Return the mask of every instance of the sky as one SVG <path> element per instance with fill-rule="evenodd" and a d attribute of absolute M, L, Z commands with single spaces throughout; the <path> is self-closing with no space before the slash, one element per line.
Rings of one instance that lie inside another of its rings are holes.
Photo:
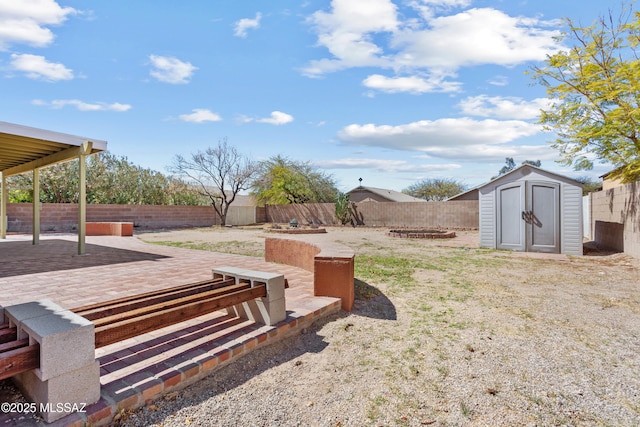
<path fill-rule="evenodd" d="M 620 0 L 310 0 L 306 1 L 156 0 L 0 0 L 0 121 L 34 127 L 107 141 L 110 152 L 142 167 L 166 173 L 176 155 L 187 156 L 226 141 L 257 162 L 278 155 L 309 163 L 333 176 L 339 189 L 345 192 L 361 184 L 400 191 L 423 179 L 453 179 L 471 188 L 491 180 L 510 157 L 518 164 L 526 160 L 540 160 L 543 168 L 572 178 L 586 176 L 596 178 L 612 168 L 598 162 L 591 172 L 577 171 L 558 165 L 559 154 L 547 144 L 555 138 L 537 124 L 538 112 L 548 104 L 545 91 L 526 72 L 566 46 L 558 39 L 567 17 L 586 26 L 611 9 L 620 10 Z"/>

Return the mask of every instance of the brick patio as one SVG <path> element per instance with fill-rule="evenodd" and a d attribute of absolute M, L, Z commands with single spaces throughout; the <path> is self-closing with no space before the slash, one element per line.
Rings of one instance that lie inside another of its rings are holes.
<path fill-rule="evenodd" d="M 9 235 L 6 240 L 0 240 L 0 305 L 5 306 L 47 298 L 68 309 L 134 294 L 209 279 L 213 267 L 231 266 L 284 274 L 291 286 L 285 291 L 287 319 L 273 327 L 259 325 L 217 312 L 98 349 L 95 356 L 100 360 L 102 392 L 100 401 L 88 407 L 86 413 L 70 415 L 52 424 L 46 424 L 14 414 L 0 414 L 0 426 L 21 426 L 40 425 L 55 426 L 106 425 L 120 410 L 134 408 L 165 393 L 182 388 L 208 375 L 217 368 L 259 347 L 295 333 L 318 319 L 340 309 L 340 299 L 313 296 L 313 273 L 285 265 L 266 262 L 259 258 L 199 251 L 147 244 L 134 237 L 87 236 L 86 255 L 77 256 L 77 237 L 73 235 L 42 235 L 39 245 L 33 246 L 28 235 Z"/>

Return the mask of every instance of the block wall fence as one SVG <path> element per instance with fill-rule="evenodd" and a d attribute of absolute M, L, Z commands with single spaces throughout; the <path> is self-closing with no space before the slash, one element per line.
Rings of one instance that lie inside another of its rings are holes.
<path fill-rule="evenodd" d="M 478 229 L 478 201 L 452 201 L 450 202 L 398 203 L 387 202 L 382 203 L 364 202 L 356 205 L 356 213 L 366 226 L 446 228 L 451 229 Z M 206 206 L 107 205 L 89 205 L 87 207 L 87 222 L 132 222 L 136 228 L 143 229 L 198 227 L 207 227 L 221 224 L 212 207 Z M 301 224 L 315 222 L 325 225 L 337 225 L 338 221 L 335 215 L 335 205 L 331 203 L 323 204 L 284 205 L 260 207 L 231 207 L 228 216 L 228 223 L 235 225 L 246 225 L 256 223 L 287 223 L 295 217 Z M 55 204 L 43 203 L 41 207 L 41 232 L 74 232 L 77 227 L 77 204 Z M 32 204 L 28 203 L 11 204 L 7 206 L 9 232 L 32 232 Z"/>
<path fill-rule="evenodd" d="M 479 205 L 477 200 L 467 200 L 465 201 L 430 202 L 362 202 L 355 204 L 354 212 L 364 225 L 380 227 L 407 227 L 461 229 L 477 229 L 479 222 Z M 267 205 L 266 210 L 268 222 L 277 223 L 287 223 L 294 218 L 302 224 L 315 222 L 321 224 L 338 224 L 335 212 L 335 205 L 330 203 L 323 204 L 281 205 Z"/>
<path fill-rule="evenodd" d="M 636 182 L 589 194 L 590 236 L 600 245 L 624 252 L 640 258 L 640 183 Z M 461 229 L 478 229 L 478 201 L 449 201 L 442 202 L 408 203 L 365 202 L 356 204 L 356 213 L 365 225 L 385 227 L 410 227 Z M 87 222 L 133 222 L 136 228 L 149 229 L 195 227 L 209 227 L 220 223 L 213 209 L 207 206 L 98 205 L 87 205 Z M 302 225 L 313 222 L 326 225 L 338 224 L 333 203 L 321 204 L 289 205 L 269 205 L 263 208 L 247 207 L 231 207 L 243 211 L 234 216 L 230 211 L 231 225 L 246 225 L 252 223 L 287 223 L 295 217 Z M 77 204 L 41 204 L 41 232 L 74 232 L 77 226 Z M 11 204 L 7 204 L 9 232 L 32 232 L 32 205 L 28 203 Z M 244 222 L 233 222 L 235 217 Z"/>
<path fill-rule="evenodd" d="M 211 206 L 164 206 L 142 205 L 94 205 L 88 204 L 86 218 L 88 222 L 133 222 L 135 227 L 150 229 L 192 227 L 206 227 L 221 223 Z M 41 208 L 40 219 L 42 232 L 71 232 L 76 231 L 78 222 L 78 209 L 76 204 L 58 204 L 42 203 Z M 8 232 L 32 232 L 33 207 L 31 203 L 7 204 L 8 222 Z"/>
<path fill-rule="evenodd" d="M 640 259 L 640 181 L 589 194 L 590 196 L 591 237 L 599 245 L 620 251 Z"/>

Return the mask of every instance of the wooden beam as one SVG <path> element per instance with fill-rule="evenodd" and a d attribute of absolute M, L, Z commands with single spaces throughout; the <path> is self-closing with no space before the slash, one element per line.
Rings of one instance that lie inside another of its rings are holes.
<path fill-rule="evenodd" d="M 79 155 L 78 157 L 79 167 L 79 188 L 78 211 L 78 255 L 84 255 L 86 252 L 86 168 L 87 170 L 86 161 L 86 157 L 85 153 L 87 148 L 84 143 L 83 145 L 78 151 Z M 89 151 L 90 149 L 90 142 L 89 144 Z"/>
<path fill-rule="evenodd" d="M 0 353 L 0 380 L 8 378 L 20 373 L 39 368 L 40 360 L 40 353 L 39 344 L 36 343 L 32 345 L 18 348 Z"/>
<path fill-rule="evenodd" d="M 107 306 L 102 306 L 87 310 L 79 311 L 72 310 L 77 314 L 91 321 L 146 307 L 156 304 L 170 301 L 193 295 L 201 295 L 208 291 L 215 290 L 219 288 L 228 286 L 233 284 L 233 278 L 225 281 L 219 280 L 212 280 L 196 285 L 192 285 L 187 288 L 168 291 L 160 294 L 148 296 L 142 298 L 114 303 L 110 301 Z"/>
<path fill-rule="evenodd" d="M 228 307 L 260 297 L 266 296 L 266 286 L 262 285 L 234 293 L 168 309 L 104 326 L 95 328 L 95 346 L 99 348 L 123 340 L 187 320 Z"/>
<path fill-rule="evenodd" d="M 29 344 L 29 340 L 27 337 L 26 339 L 11 341 L 1 344 L 0 345 L 0 353 L 18 348 L 28 346 Z"/>
<path fill-rule="evenodd" d="M 126 311 L 124 311 L 108 316 L 98 318 L 93 320 L 96 328 L 102 326 L 119 322 L 124 320 L 138 318 L 142 317 L 148 314 L 159 312 L 169 309 L 184 306 L 196 302 L 224 296 L 248 289 L 250 288 L 250 284 L 235 284 L 219 289 L 195 294 L 180 298 L 176 298 L 155 304 L 145 305 Z"/>
<path fill-rule="evenodd" d="M 52 154 L 64 147 L 68 145 L 68 143 L 63 143 L 38 139 L 37 140 L 16 135 L 4 134 L 0 134 L 0 139 L 2 140 L 4 148 L 23 153 L 32 153 L 35 151 L 50 151 Z"/>
<path fill-rule="evenodd" d="M 33 201 L 32 205 L 33 209 L 32 228 L 32 241 L 33 245 L 39 245 L 40 229 L 40 178 L 39 169 L 37 168 L 33 170 Z"/>
<path fill-rule="evenodd" d="M 7 221 L 6 221 L 8 197 L 8 192 L 6 186 L 6 176 L 4 172 L 1 173 L 0 206 L 0 239 L 6 239 Z"/>
<path fill-rule="evenodd" d="M 48 156 L 37 159 L 27 163 L 3 170 L 3 175 L 10 176 L 30 171 L 34 169 L 70 160 L 77 158 L 85 152 L 85 149 L 81 146 L 72 146 L 72 147 L 62 150 Z"/>
<path fill-rule="evenodd" d="M 208 279 L 208 280 L 167 288 L 129 296 L 107 301 L 91 304 L 76 308 L 70 310 L 75 313 L 81 315 L 81 313 L 101 307 L 105 308 L 122 302 L 135 301 L 145 297 L 159 295 L 176 290 L 187 289 L 193 286 L 210 283 L 221 280 L 222 279 Z"/>
<path fill-rule="evenodd" d="M 0 343 L 4 343 L 17 340 L 17 328 L 15 327 L 8 327 L 8 324 L 7 327 L 1 328 L 0 329 Z"/>

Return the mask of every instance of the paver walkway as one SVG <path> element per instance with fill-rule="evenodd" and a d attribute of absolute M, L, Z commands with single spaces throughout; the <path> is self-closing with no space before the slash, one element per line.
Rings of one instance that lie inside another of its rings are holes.
<path fill-rule="evenodd" d="M 217 312 L 102 348 L 95 351 L 101 367 L 102 399 L 89 407 L 86 413 L 70 415 L 51 425 L 99 425 L 109 422 L 119 410 L 133 408 L 163 394 L 185 386 L 207 375 L 213 370 L 258 347 L 294 333 L 317 319 L 340 309 L 340 299 L 313 296 L 313 273 L 294 267 L 266 262 L 259 258 L 200 251 L 147 244 L 134 237 L 87 236 L 86 255 L 77 256 L 77 237 L 73 235 L 42 235 L 39 245 L 33 246 L 29 235 L 9 235 L 6 240 L 0 240 L 0 307 L 42 299 L 49 299 L 68 309 L 143 292 L 210 279 L 212 268 L 231 266 L 284 274 L 290 286 L 285 292 L 287 319 L 274 327 L 259 325 Z M 43 425 L 36 420 L 12 414 L 0 414 L 0 426 Z"/>

